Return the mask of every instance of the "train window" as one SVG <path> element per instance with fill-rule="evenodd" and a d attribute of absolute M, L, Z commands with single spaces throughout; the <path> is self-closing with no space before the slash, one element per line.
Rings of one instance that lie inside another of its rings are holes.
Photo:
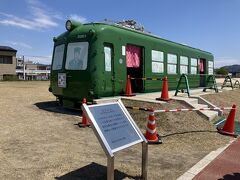
<path fill-rule="evenodd" d="M 112 58 L 111 53 L 111 48 L 109 47 L 104 47 L 105 62 L 105 71 L 111 71 L 111 56 Z"/>
<path fill-rule="evenodd" d="M 191 58 L 191 74 L 197 74 L 197 70 L 198 62 L 196 58 Z"/>
<path fill-rule="evenodd" d="M 196 58 L 191 58 L 191 66 L 197 66 L 198 63 L 196 62 L 198 62 Z"/>
<path fill-rule="evenodd" d="M 180 56 L 180 64 L 183 65 L 187 65 L 188 67 L 188 57 L 182 56 Z"/>
<path fill-rule="evenodd" d="M 207 63 L 209 64 L 209 68 L 213 68 L 213 63 L 214 62 L 210 61 Z"/>
<path fill-rule="evenodd" d="M 188 74 L 188 57 L 182 56 L 180 56 L 180 74 Z"/>
<path fill-rule="evenodd" d="M 168 68 L 168 73 L 171 74 L 176 74 L 177 72 L 177 55 L 172 54 L 168 54 L 167 57 L 168 65 L 167 70 Z"/>
<path fill-rule="evenodd" d="M 191 70 L 191 74 L 197 74 L 197 67 L 193 67 L 192 65 Z"/>
<path fill-rule="evenodd" d="M 152 72 L 155 73 L 163 73 L 164 71 L 164 57 L 163 59 L 164 55 L 163 52 L 154 50 L 152 50 Z"/>
<path fill-rule="evenodd" d="M 86 70 L 87 66 L 88 54 L 88 42 L 78 42 L 74 43 L 70 43 L 68 44 L 67 53 L 65 68 L 68 70 Z"/>
<path fill-rule="evenodd" d="M 61 45 L 59 45 L 55 47 L 54 53 L 53 58 L 54 56 L 53 61 L 52 69 L 54 70 L 58 70 L 62 69 L 63 58 L 65 45 L 63 44 Z"/>
<path fill-rule="evenodd" d="M 184 56 L 180 56 L 180 74 L 188 74 L 188 57 Z"/>
<path fill-rule="evenodd" d="M 208 61 L 208 74 L 212 75 L 213 73 L 213 61 Z"/>
<path fill-rule="evenodd" d="M 163 52 L 154 50 L 152 50 L 152 60 L 155 61 L 163 62 Z"/>
<path fill-rule="evenodd" d="M 126 54 L 126 47 L 124 46 L 122 46 L 122 55 L 125 56 Z"/>

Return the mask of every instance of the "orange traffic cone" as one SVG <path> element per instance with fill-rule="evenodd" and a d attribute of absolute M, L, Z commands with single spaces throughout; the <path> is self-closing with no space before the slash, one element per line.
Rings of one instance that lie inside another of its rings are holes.
<path fill-rule="evenodd" d="M 131 83 L 131 79 L 129 75 L 127 77 L 127 81 L 126 85 L 125 92 L 124 96 L 129 96 L 127 97 L 134 96 L 132 93 Z"/>
<path fill-rule="evenodd" d="M 226 135 L 234 136 L 234 137 L 238 136 L 234 133 L 234 122 L 236 111 L 236 106 L 237 105 L 233 104 L 232 108 L 223 127 L 224 128 L 217 128 L 219 133 Z"/>
<path fill-rule="evenodd" d="M 163 80 L 163 84 L 161 96 L 160 98 L 156 98 L 156 100 L 169 101 L 170 100 L 168 92 L 168 80 L 166 75 Z"/>
<path fill-rule="evenodd" d="M 152 108 L 150 108 L 149 118 L 146 130 L 146 134 L 145 137 L 147 140 L 149 144 L 161 144 L 162 142 L 159 136 L 156 131 L 156 126 L 154 113 L 154 109 Z"/>
<path fill-rule="evenodd" d="M 90 124 L 84 112 L 82 112 L 82 123 L 79 123 L 79 126 L 82 127 L 87 127 L 85 126 L 90 127 Z M 87 102 L 85 97 L 82 102 L 82 104 L 86 104 Z"/>

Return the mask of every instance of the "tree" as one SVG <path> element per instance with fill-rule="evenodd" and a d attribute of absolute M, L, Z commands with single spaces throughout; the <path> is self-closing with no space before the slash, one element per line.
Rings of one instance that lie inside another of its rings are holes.
<path fill-rule="evenodd" d="M 222 68 L 216 69 L 216 74 L 225 75 L 229 74 L 228 73 L 228 72 L 224 67 L 220 67 Z"/>

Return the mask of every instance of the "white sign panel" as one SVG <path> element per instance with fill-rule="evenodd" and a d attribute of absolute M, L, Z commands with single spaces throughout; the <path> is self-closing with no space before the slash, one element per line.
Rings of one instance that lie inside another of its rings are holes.
<path fill-rule="evenodd" d="M 66 88 L 66 74 L 64 73 L 58 73 L 58 87 L 65 88 Z"/>
<path fill-rule="evenodd" d="M 88 106 L 84 104 L 83 107 L 83 111 L 87 113 L 88 118 L 91 120 L 93 127 L 94 131 L 105 151 L 108 155 L 113 156 L 113 153 L 126 148 L 133 145 L 141 142 L 146 141 L 144 137 L 139 129 L 123 105 L 120 100 L 118 102 L 103 104 L 94 105 Z"/>

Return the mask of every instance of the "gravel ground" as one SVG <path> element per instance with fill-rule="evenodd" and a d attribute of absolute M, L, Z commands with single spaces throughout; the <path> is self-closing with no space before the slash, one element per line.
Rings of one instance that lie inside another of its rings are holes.
<path fill-rule="evenodd" d="M 70 180 L 79 179 L 106 179 L 106 157 L 91 128 L 79 128 L 76 124 L 81 121 L 80 111 L 68 110 L 57 106 L 54 96 L 48 92 L 48 88 L 49 82 L 0 82 L 0 124 L 0 179 L 19 179 L 17 180 L 50 179 Z M 149 146 L 149 158 L 148 175 L 149 179 L 175 179 L 186 171 L 211 151 L 223 146 L 231 139 L 216 133 L 215 127 L 195 112 L 186 113 L 182 112 L 177 113 L 161 113 L 156 115 L 157 127 L 158 133 L 162 136 L 163 144 L 157 145 Z M 138 179 L 141 171 L 141 145 L 135 145 L 116 154 L 115 159 L 115 175 L 116 179 Z M 185 107 L 187 106 L 176 101 L 171 101 L 165 104 L 156 104 L 131 101 L 124 100 L 124 104 L 129 105 L 159 108 L 168 108 Z M 129 111 L 144 134 L 148 115 L 146 112 L 130 110 Z M 222 96 L 227 99 L 233 97 L 229 96 Z M 221 97 L 222 94 L 216 94 L 216 97 Z"/>

